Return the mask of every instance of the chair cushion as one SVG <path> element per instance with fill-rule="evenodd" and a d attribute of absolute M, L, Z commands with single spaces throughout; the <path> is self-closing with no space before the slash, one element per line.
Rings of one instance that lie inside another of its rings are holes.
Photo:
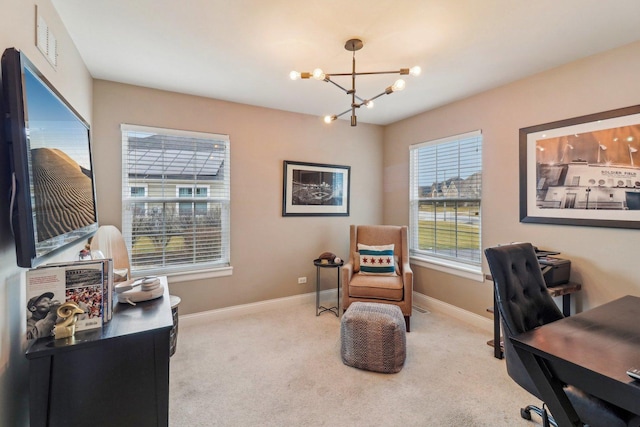
<path fill-rule="evenodd" d="M 366 275 L 358 273 L 353 275 L 348 287 L 350 297 L 378 299 L 393 301 L 403 301 L 403 286 L 402 277 L 395 275 L 391 276 L 379 275 Z"/>

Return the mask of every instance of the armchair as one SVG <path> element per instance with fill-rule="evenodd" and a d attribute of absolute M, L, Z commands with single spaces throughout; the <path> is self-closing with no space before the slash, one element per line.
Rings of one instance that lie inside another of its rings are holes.
<path fill-rule="evenodd" d="M 346 310 L 355 301 L 383 303 L 397 305 L 402 311 L 406 325 L 406 331 L 410 332 L 410 318 L 412 311 L 413 274 L 409 263 L 408 240 L 407 226 L 392 226 L 350 225 L 350 246 L 348 262 L 342 267 L 342 289 L 343 309 Z M 393 256 L 395 263 L 395 271 L 379 273 L 366 272 L 367 268 L 361 269 L 360 250 L 358 245 L 375 246 L 381 246 L 393 244 Z"/>

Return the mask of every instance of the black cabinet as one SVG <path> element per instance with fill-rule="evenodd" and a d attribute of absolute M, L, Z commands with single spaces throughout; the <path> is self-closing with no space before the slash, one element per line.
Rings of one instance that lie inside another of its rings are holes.
<path fill-rule="evenodd" d="M 77 332 L 74 337 L 64 339 L 42 338 L 32 342 L 26 353 L 29 363 L 30 427 L 117 426 L 168 426 L 170 334 L 173 324 L 169 293 L 166 278 L 161 278 L 165 289 L 163 298 L 139 303 L 134 307 L 128 304 L 115 304 L 112 320 L 100 329 Z"/>

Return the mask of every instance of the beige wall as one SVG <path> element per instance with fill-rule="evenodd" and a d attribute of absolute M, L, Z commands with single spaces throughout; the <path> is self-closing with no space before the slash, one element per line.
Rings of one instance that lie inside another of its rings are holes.
<path fill-rule="evenodd" d="M 384 223 L 408 223 L 408 151 L 411 144 L 479 129 L 483 132 L 483 214 L 482 247 L 514 241 L 529 241 L 542 248 L 558 250 L 572 262 L 572 280 L 582 283 L 583 289 L 576 297 L 579 310 L 590 308 L 627 294 L 640 295 L 637 261 L 640 245 L 640 230 L 534 224 L 519 224 L 518 159 L 518 132 L 519 128 L 640 104 L 640 88 L 637 71 L 640 67 L 640 42 L 560 67 L 396 123 L 385 128 L 384 167 Z M 480 283 L 415 266 L 415 290 L 419 292 L 478 314 L 488 316 L 486 309 L 492 302 L 492 282 Z M 482 268 L 489 273 L 485 260 Z"/>
<path fill-rule="evenodd" d="M 87 121 L 91 122 L 91 112 L 92 80 L 56 12 L 48 0 L 37 1 L 21 0 L 0 0 L 0 52 L 9 47 L 15 47 L 23 51 L 27 56 L 45 76 Z M 0 361 L 0 426 L 28 426 L 28 378 L 27 361 L 24 355 L 27 344 L 24 338 L 26 331 L 25 269 L 16 267 L 15 244 L 9 226 L 7 195 L 9 184 L 9 157 L 3 140 L 0 144 Z M 39 13 L 45 20 L 56 36 L 59 48 L 58 67 L 54 69 L 35 46 L 36 4 Z M 52 261 L 73 258 L 79 249 L 78 245 L 55 257 Z"/>
<path fill-rule="evenodd" d="M 496 89 L 383 128 L 361 124 L 356 129 L 341 120 L 327 128 L 315 117 L 100 81 L 93 82 L 49 0 L 0 0 L 0 48 L 15 46 L 23 50 L 54 85 L 92 125 L 100 223 L 120 225 L 121 192 L 120 123 L 127 123 L 230 134 L 231 139 L 232 209 L 232 252 L 233 276 L 172 284 L 171 292 L 182 297 L 181 314 L 311 292 L 315 283 L 315 270 L 310 260 L 328 249 L 346 257 L 349 223 L 408 224 L 408 146 L 413 143 L 482 128 L 485 140 L 484 159 L 483 247 L 515 240 L 529 240 L 542 247 L 557 249 L 573 262 L 573 279 L 584 283 L 578 304 L 583 308 L 591 307 L 625 294 L 640 294 L 635 257 L 640 239 L 640 231 L 518 223 L 518 128 L 640 103 L 637 71 L 640 67 L 640 43 L 599 55 Z M 25 305 L 24 270 L 16 267 L 15 248 L 9 229 L 6 201 L 0 202 L 0 426 L 28 426 L 28 393 L 24 310 Z M 352 169 L 351 217 L 281 217 L 282 160 L 290 160 L 350 165 Z M 483 315 L 491 302 L 491 284 L 473 282 L 415 266 L 416 291 Z M 36 4 L 59 40 L 60 66 L 54 71 L 34 45 Z M 5 194 L 9 184 L 7 153 L 3 144 L 0 154 L 0 194 Z M 73 258 L 78 246 L 58 256 L 56 260 Z M 298 286 L 296 278 L 307 275 L 308 284 Z M 334 286 L 332 280 L 325 280 L 324 287 Z"/>
<path fill-rule="evenodd" d="M 334 252 L 344 258 L 348 254 L 349 224 L 381 223 L 382 217 L 382 174 L 382 127 L 362 124 L 352 129 L 348 122 L 338 121 L 328 127 L 316 117 L 97 80 L 94 85 L 94 152 L 100 223 L 121 226 L 121 147 L 120 124 L 124 123 L 227 134 L 231 137 L 231 255 L 233 276 L 179 283 L 170 279 L 170 292 L 181 297 L 180 313 L 184 314 L 312 292 L 315 288 L 315 268 L 311 261 L 324 251 Z M 284 160 L 345 165 L 351 166 L 351 212 L 349 217 L 282 217 L 282 172 Z M 307 285 L 297 285 L 297 277 L 307 276 Z M 327 280 L 322 286 L 336 286 Z"/>

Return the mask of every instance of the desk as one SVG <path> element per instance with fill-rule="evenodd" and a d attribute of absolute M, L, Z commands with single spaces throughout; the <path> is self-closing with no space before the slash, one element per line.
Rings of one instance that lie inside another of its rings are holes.
<path fill-rule="evenodd" d="M 30 427 L 51 426 L 84 426 L 105 427 L 118 426 L 155 427 L 168 425 L 170 334 L 173 324 L 170 298 L 166 277 L 161 277 L 164 288 L 163 297 L 153 300 L 139 303 L 135 306 L 115 303 L 112 320 L 101 328 L 77 332 L 74 337 L 56 340 L 52 337 L 40 338 L 31 343 L 26 353 L 29 363 Z"/>
<path fill-rule="evenodd" d="M 562 389 L 562 384 L 571 384 L 590 394 L 640 416 L 640 381 L 634 381 L 626 375 L 626 370 L 632 367 L 640 367 L 640 297 L 626 296 L 619 299 L 579 314 L 550 323 L 512 338 L 516 351 L 521 358 L 554 417 L 560 426 L 582 425 Z"/>
<path fill-rule="evenodd" d="M 318 316 L 322 313 L 326 311 L 333 312 L 339 318 L 340 302 L 340 268 L 343 264 L 343 260 L 339 263 L 327 262 L 329 263 L 324 263 L 319 259 L 315 259 L 313 264 L 317 267 L 316 282 L 316 316 Z M 337 305 L 333 307 L 327 308 L 321 306 L 319 302 L 320 288 L 320 274 L 321 268 L 337 268 Z"/>

